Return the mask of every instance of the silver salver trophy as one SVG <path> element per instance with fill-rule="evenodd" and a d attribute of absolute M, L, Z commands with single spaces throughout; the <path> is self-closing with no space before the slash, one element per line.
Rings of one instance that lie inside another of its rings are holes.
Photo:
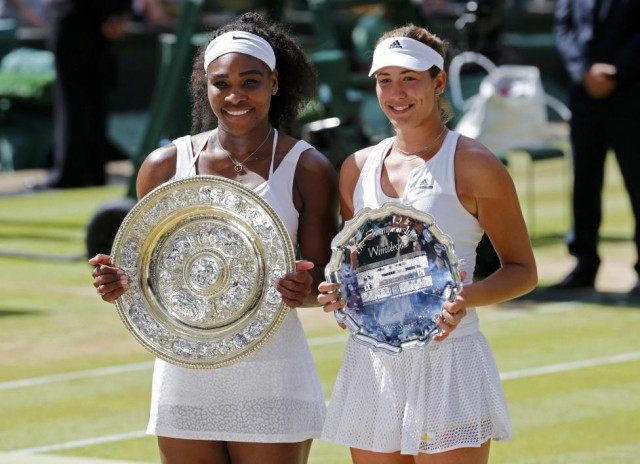
<path fill-rule="evenodd" d="M 355 340 L 389 353 L 398 353 L 404 349 L 424 346 L 440 331 L 436 317 L 441 313 L 444 302 L 453 299 L 462 289 L 458 263 L 451 239 L 438 228 L 432 217 L 413 208 L 395 203 L 385 203 L 382 207 L 375 209 L 364 208 L 355 217 L 346 223 L 343 229 L 332 241 L 332 257 L 325 271 L 327 281 L 340 283 L 341 294 L 346 303 L 345 307 L 335 312 L 336 319 L 347 326 Z"/>
<path fill-rule="evenodd" d="M 214 368 L 230 364 L 260 348 L 277 330 L 288 311 L 274 285 L 275 280 L 294 270 L 295 254 L 287 230 L 273 209 L 256 193 L 237 182 L 216 176 L 196 176 L 166 183 L 146 195 L 127 215 L 115 238 L 112 253 L 113 263 L 124 270 L 129 278 L 129 289 L 115 301 L 120 317 L 137 340 L 155 355 L 173 364 L 193 368 Z"/>

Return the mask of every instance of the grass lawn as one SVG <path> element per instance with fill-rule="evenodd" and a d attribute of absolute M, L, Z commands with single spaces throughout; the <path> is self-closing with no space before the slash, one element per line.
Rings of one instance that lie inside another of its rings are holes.
<path fill-rule="evenodd" d="M 158 462 L 155 438 L 143 435 L 148 415 L 152 356 L 133 340 L 111 307 L 99 301 L 92 287 L 89 266 L 79 258 L 84 252 L 84 228 L 91 214 L 105 201 L 124 194 L 122 186 L 0 197 L 0 412 L 0 463 L 58 464 L 129 461 Z M 632 233 L 629 207 L 615 165 L 608 166 L 602 251 L 605 261 L 598 283 L 599 288 L 614 295 L 610 298 L 587 297 L 563 302 L 526 299 L 480 310 L 481 325 L 494 350 L 509 404 L 516 437 L 512 441 L 492 444 L 492 463 L 637 463 L 640 452 L 640 339 L 633 328 L 640 326 L 640 311 L 614 296 L 634 284 L 631 268 L 636 256 L 629 239 Z M 553 282 L 572 265 L 560 240 L 568 224 L 567 179 L 569 172 L 558 160 L 536 165 L 536 228 L 533 240 L 543 283 Z M 339 366 L 345 340 L 329 316 L 316 309 L 306 309 L 301 315 L 327 399 Z M 314 464 L 350 463 L 347 449 L 316 440 L 309 461 Z M 524 160 L 514 160 L 511 169 L 527 210 Z"/>

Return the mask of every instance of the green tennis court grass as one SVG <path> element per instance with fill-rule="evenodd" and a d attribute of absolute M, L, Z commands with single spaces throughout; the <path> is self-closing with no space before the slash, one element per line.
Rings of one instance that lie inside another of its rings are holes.
<path fill-rule="evenodd" d="M 83 261 L 17 258 L 3 252 L 72 258 L 83 254 L 83 229 L 89 217 L 102 202 L 123 194 L 120 186 L 0 198 L 0 412 L 0 463 L 56 464 L 93 463 L 92 459 L 120 461 L 158 462 L 155 438 L 144 435 L 148 412 L 152 357 L 135 342 L 123 326 L 112 307 L 100 302 L 91 286 L 90 269 Z M 492 444 L 492 463 L 636 463 L 640 454 L 640 338 L 636 336 L 640 321 L 639 309 L 609 300 L 550 302 L 524 300 L 480 310 L 482 328 L 493 348 L 502 375 L 516 435 L 512 441 Z M 542 281 L 553 281 L 552 270 L 568 262 L 560 238 L 568 224 L 568 207 L 561 177 L 567 174 L 555 160 L 536 165 L 536 253 L 549 273 L 541 275 Z M 609 168 L 606 194 L 603 250 L 607 257 L 616 256 L 626 259 L 635 253 L 629 241 L 632 231 L 629 209 L 616 168 Z M 344 341 L 329 315 L 303 316 L 327 399 L 340 363 Z M 347 449 L 318 441 L 312 446 L 311 464 L 350 463 Z M 524 165 L 514 164 L 512 168 L 519 190 L 524 190 Z M 606 280 L 615 285 L 616 274 Z"/>

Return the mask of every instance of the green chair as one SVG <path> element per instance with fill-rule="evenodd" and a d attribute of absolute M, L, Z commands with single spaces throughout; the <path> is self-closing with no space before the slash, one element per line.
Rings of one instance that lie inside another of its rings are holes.
<path fill-rule="evenodd" d="M 52 123 L 51 119 L 52 91 L 55 74 L 52 52 L 25 48 L 16 48 L 4 55 L 0 61 L 0 171 L 9 171 L 25 169 L 46 168 L 50 163 L 50 154 L 52 142 Z"/>

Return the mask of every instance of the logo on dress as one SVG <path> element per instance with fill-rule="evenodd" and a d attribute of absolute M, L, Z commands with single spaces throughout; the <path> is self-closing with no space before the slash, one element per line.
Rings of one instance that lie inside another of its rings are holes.
<path fill-rule="evenodd" d="M 390 44 L 388 48 L 390 49 L 397 48 L 403 48 L 399 40 L 396 40 Z"/>
<path fill-rule="evenodd" d="M 418 185 L 417 188 L 422 189 L 433 189 L 434 187 L 434 185 L 429 183 L 429 181 L 425 178 L 424 177 Z"/>

